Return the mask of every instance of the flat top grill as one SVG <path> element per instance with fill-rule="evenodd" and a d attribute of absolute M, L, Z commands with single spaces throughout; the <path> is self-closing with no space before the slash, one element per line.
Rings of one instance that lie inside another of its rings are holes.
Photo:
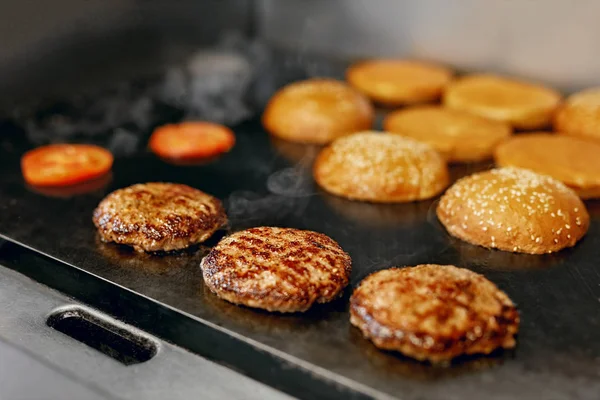
<path fill-rule="evenodd" d="M 110 184 L 91 193 L 65 198 L 45 196 L 25 186 L 19 168 L 19 157 L 31 144 L 8 125 L 3 125 L 0 189 L 0 237 L 19 245 L 10 245 L 0 258 L 3 263 L 186 348 L 204 355 L 223 358 L 219 361 L 300 397 L 335 397 L 341 390 L 348 397 L 396 396 L 405 399 L 430 398 L 595 398 L 600 391 L 600 270 L 600 202 L 587 202 L 593 223 L 586 237 L 574 248 L 552 255 L 530 256 L 483 249 L 451 238 L 435 218 L 435 200 L 393 205 L 382 205 L 352 202 L 326 194 L 314 185 L 308 169 L 316 148 L 271 140 L 255 119 L 234 127 L 238 141 L 232 151 L 212 163 L 194 166 L 174 166 L 161 161 L 144 149 L 116 159 Z M 100 242 L 91 220 L 93 209 L 106 194 L 118 188 L 145 181 L 180 182 L 213 194 L 224 201 L 230 221 L 229 231 L 264 225 L 302 228 L 322 232 L 334 238 L 353 258 L 352 282 L 342 298 L 330 304 L 316 306 L 305 314 L 281 315 L 235 306 L 213 296 L 203 285 L 199 263 L 209 248 L 219 240 L 218 235 L 196 249 L 162 256 L 135 253 L 127 248 Z M 449 368 L 428 365 L 377 349 L 349 324 L 348 299 L 353 288 L 368 274 L 379 269 L 423 263 L 454 264 L 486 275 L 516 302 L 523 317 L 516 350 L 483 357 L 464 358 Z M 490 167 L 490 163 L 450 167 L 454 179 Z M 39 266 L 30 266 L 35 259 L 41 260 Z M 248 353 L 257 358 L 246 360 Z"/>

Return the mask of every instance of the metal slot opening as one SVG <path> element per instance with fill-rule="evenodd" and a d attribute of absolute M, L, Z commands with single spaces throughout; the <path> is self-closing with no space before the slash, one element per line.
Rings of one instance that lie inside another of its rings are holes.
<path fill-rule="evenodd" d="M 72 307 L 54 312 L 47 320 L 47 325 L 85 344 L 126 365 L 138 364 L 149 360 L 157 354 L 157 344 L 151 339 L 131 331 L 119 323 L 113 323 L 109 320 L 80 307 Z"/>

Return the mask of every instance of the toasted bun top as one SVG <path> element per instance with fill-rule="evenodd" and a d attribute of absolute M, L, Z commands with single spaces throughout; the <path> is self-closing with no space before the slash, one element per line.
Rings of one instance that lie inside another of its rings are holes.
<path fill-rule="evenodd" d="M 335 138 L 370 128 L 373 122 L 374 114 L 373 108 L 368 99 L 360 93 L 343 82 L 331 79 L 324 79 L 318 78 L 292 83 L 279 90 L 271 99 L 268 104 L 262 118 L 263 124 L 270 133 L 287 140 L 312 143 L 328 143 Z"/>
<path fill-rule="evenodd" d="M 583 203 L 575 192 L 556 179 L 524 169 L 505 167 L 491 170 L 469 176 L 458 181 L 442 196 L 437 210 L 438 216 L 451 234 L 469 242 L 485 246 L 510 251 L 530 253 L 549 253 L 575 244 L 587 231 L 589 224 L 589 216 Z"/>
<path fill-rule="evenodd" d="M 510 126 L 503 122 L 488 119 L 459 110 L 454 110 L 437 106 L 420 106 L 399 110 L 389 114 L 385 120 L 384 127 L 387 131 L 395 133 L 430 144 L 449 159 L 458 161 L 462 159 L 490 157 L 494 146 L 510 135 L 512 130 Z"/>
<path fill-rule="evenodd" d="M 560 132 L 568 135 L 581 136 L 596 139 L 600 139 L 600 88 L 592 88 L 574 94 L 568 97 L 559 109 L 556 114 L 554 122 L 555 129 Z"/>
<path fill-rule="evenodd" d="M 356 63 L 349 68 L 346 75 L 349 83 L 378 102 L 392 104 L 408 104 L 434 100 L 439 97 L 443 89 L 452 78 L 452 73 L 449 69 L 430 63 L 406 60 L 379 59 L 381 60 L 372 60 Z"/>
<path fill-rule="evenodd" d="M 560 103 L 561 95 L 555 90 L 539 85 L 493 75 L 484 74 L 480 75 L 470 75 L 452 82 L 446 89 L 444 96 L 444 104 L 451 108 L 465 110 L 487 118 L 509 122 L 515 126 L 526 128 L 538 128 L 550 122 L 552 113 Z"/>
<path fill-rule="evenodd" d="M 495 161 L 500 166 L 512 166 L 529 169 L 539 173 L 549 175 L 571 187 L 586 189 L 584 188 L 600 187 L 600 143 L 592 142 L 574 137 L 540 132 L 516 136 L 501 144 L 495 151 Z"/>
<path fill-rule="evenodd" d="M 327 190 L 347 197 L 371 201 L 407 201 L 434 196 L 448 184 L 448 171 L 444 159 L 429 145 L 408 138 L 372 131 L 367 131 L 338 139 L 320 153 L 315 163 L 314 172 L 317 182 Z"/>

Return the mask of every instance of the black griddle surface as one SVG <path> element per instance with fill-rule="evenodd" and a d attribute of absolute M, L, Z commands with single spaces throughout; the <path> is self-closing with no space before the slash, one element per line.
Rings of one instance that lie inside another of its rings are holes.
<path fill-rule="evenodd" d="M 451 238 L 437 222 L 434 211 L 436 200 L 396 205 L 377 205 L 347 201 L 321 192 L 314 184 L 307 169 L 315 148 L 271 141 L 256 121 L 235 128 L 238 141 L 232 152 L 213 162 L 196 166 L 173 166 L 146 152 L 115 160 L 111 183 L 92 193 L 66 198 L 46 196 L 27 188 L 20 175 L 19 160 L 26 143 L 5 135 L 0 164 L 0 236 L 50 256 L 83 271 L 70 287 L 71 294 L 91 301 L 106 296 L 95 305 L 110 308 L 125 287 L 180 318 L 181 325 L 192 323 L 204 325 L 228 337 L 225 347 L 241 341 L 263 353 L 286 361 L 281 370 L 270 370 L 270 383 L 303 398 L 302 390 L 286 388 L 278 379 L 280 372 L 309 371 L 297 379 L 308 388 L 314 379 L 327 381 L 350 397 L 390 395 L 405 399 L 452 399 L 456 398 L 519 399 L 600 398 L 600 204 L 587 202 L 593 220 L 587 237 L 573 249 L 554 255 L 532 256 L 486 250 Z M 184 183 L 215 195 L 225 202 L 231 222 L 230 232 L 263 224 L 321 231 L 335 239 L 354 259 L 351 285 L 340 300 L 316 307 L 304 314 L 278 315 L 235 306 L 215 298 L 204 286 L 198 262 L 219 237 L 192 251 L 160 256 L 137 254 L 125 248 L 99 242 L 91 219 L 93 209 L 104 196 L 115 189 L 146 181 L 166 181 Z M 396 354 L 379 351 L 349 324 L 348 299 L 352 289 L 368 274 L 379 269 L 425 263 L 454 264 L 484 274 L 502 289 L 519 305 L 522 321 L 516 350 L 485 357 L 463 359 L 449 367 L 437 367 L 413 361 Z M 203 354 L 202 337 L 190 337 L 192 332 L 179 329 L 161 330 L 161 319 L 145 323 L 146 329 L 167 335 L 166 339 Z M 114 283 L 115 288 L 88 295 L 87 288 L 97 276 Z M 454 178 L 491 166 L 483 165 L 452 167 Z M 221 361 L 254 376 L 251 362 L 236 364 L 234 355 Z M 35 266 L 24 267 L 25 258 L 13 257 L 14 265 L 35 275 Z"/>

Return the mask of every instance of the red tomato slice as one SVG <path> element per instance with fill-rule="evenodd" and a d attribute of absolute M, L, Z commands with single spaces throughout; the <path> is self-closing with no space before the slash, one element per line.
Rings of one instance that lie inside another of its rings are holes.
<path fill-rule="evenodd" d="M 102 176 L 111 169 L 113 162 L 113 156 L 109 151 L 99 146 L 80 144 L 55 144 L 40 147 L 25 153 L 21 159 L 21 169 L 26 182 L 34 186 L 66 186 L 75 184 Z"/>
<path fill-rule="evenodd" d="M 199 122 L 184 122 L 177 124 L 169 124 L 157 128 L 150 137 L 149 146 L 152 151 L 160 157 L 172 159 L 193 159 L 213 157 L 229 151 L 235 145 L 235 137 L 233 132 L 227 127 L 214 123 L 197 121 Z"/>

